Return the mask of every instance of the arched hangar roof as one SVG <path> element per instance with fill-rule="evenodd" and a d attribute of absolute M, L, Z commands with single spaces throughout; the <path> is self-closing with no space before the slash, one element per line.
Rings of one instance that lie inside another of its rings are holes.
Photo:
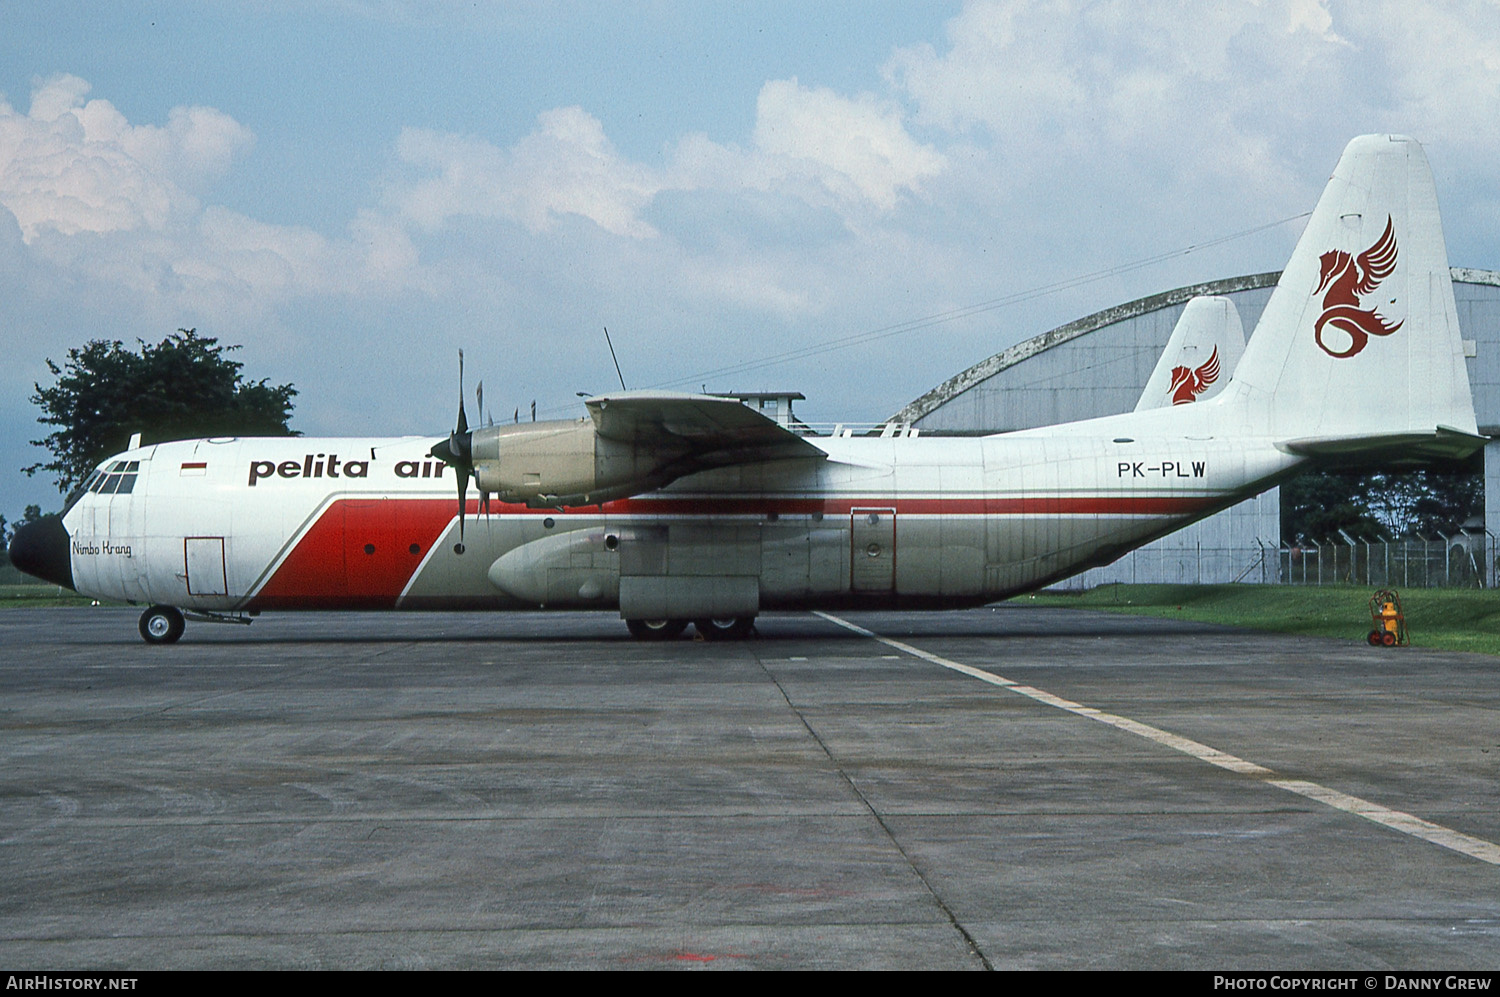
<path fill-rule="evenodd" d="M 1185 303 L 1196 296 L 1219 295 L 1233 299 L 1249 335 L 1281 274 L 1277 271 L 1229 278 L 1181 287 L 1096 312 L 1014 345 L 951 377 L 902 408 L 890 421 L 945 433 L 993 433 L 1127 411 L 1133 407 Z M 1465 339 L 1480 426 L 1500 424 L 1500 272 L 1452 267 L 1461 331 Z"/>

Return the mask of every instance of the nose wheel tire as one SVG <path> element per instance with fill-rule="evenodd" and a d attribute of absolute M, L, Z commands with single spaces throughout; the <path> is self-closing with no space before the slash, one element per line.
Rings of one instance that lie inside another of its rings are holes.
<path fill-rule="evenodd" d="M 650 641 L 668 640 L 678 637 L 687 627 L 687 620 L 651 619 L 628 619 L 626 624 L 630 632 L 637 640 Z"/>
<path fill-rule="evenodd" d="M 150 608 L 143 613 L 139 622 L 139 631 L 145 641 L 152 644 L 173 644 L 182 636 L 185 629 L 185 622 L 181 613 L 174 607 L 157 605 Z"/>
<path fill-rule="evenodd" d="M 694 627 L 702 638 L 709 641 L 737 640 L 747 638 L 754 629 L 755 618 L 751 616 L 732 618 L 710 618 L 695 620 Z"/>

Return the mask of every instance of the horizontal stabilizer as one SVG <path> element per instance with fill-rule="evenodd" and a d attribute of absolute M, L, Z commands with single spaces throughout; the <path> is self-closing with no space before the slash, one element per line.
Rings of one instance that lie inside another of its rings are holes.
<path fill-rule="evenodd" d="M 1435 460 L 1460 460 L 1468 457 L 1484 446 L 1489 438 L 1440 425 L 1435 431 L 1314 438 L 1280 442 L 1277 447 L 1290 453 L 1317 458 L 1323 466 L 1335 465 L 1353 467 L 1376 465 L 1383 469 L 1408 465 L 1416 466 Z"/>

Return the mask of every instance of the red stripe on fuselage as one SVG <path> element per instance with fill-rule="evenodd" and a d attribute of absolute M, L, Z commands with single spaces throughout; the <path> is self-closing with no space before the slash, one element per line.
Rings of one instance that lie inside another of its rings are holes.
<path fill-rule="evenodd" d="M 373 498 L 334 501 L 298 541 L 250 603 L 250 608 L 391 608 L 433 544 L 437 542 L 455 514 L 455 503 L 438 499 Z"/>
<path fill-rule="evenodd" d="M 1048 496 L 956 498 L 867 496 L 856 498 L 801 499 L 681 498 L 635 498 L 606 503 L 601 510 L 606 514 L 639 515 L 796 515 L 800 514 L 849 515 L 853 510 L 875 507 L 894 508 L 899 515 L 1190 515 L 1212 505 L 1216 498 L 1207 496 L 1176 497 L 1166 496 Z M 600 507 L 593 506 L 573 511 L 597 515 Z M 538 512 L 521 507 L 505 506 L 504 511 Z"/>
<path fill-rule="evenodd" d="M 455 503 L 447 499 L 389 497 L 335 500 L 295 544 L 247 608 L 393 608 L 432 546 L 439 541 L 455 516 Z M 887 496 L 852 498 L 747 498 L 689 497 L 632 498 L 562 511 L 491 501 L 490 514 L 514 517 L 685 516 L 701 517 L 795 515 L 848 516 L 853 508 L 894 507 L 898 515 L 1087 516 L 1183 516 L 1201 512 L 1216 501 L 1211 497 L 1119 496 L 1040 496 L 1021 498 L 892 498 Z M 467 502 L 467 516 L 479 518 L 479 501 Z"/>

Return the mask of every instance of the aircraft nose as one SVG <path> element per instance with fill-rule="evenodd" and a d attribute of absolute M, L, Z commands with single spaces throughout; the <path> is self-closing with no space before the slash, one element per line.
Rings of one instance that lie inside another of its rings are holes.
<path fill-rule="evenodd" d="M 10 559 L 16 568 L 28 574 L 68 588 L 74 588 L 69 547 L 70 538 L 60 519 L 49 517 L 39 521 L 23 525 L 16 529 L 8 549 Z"/>

